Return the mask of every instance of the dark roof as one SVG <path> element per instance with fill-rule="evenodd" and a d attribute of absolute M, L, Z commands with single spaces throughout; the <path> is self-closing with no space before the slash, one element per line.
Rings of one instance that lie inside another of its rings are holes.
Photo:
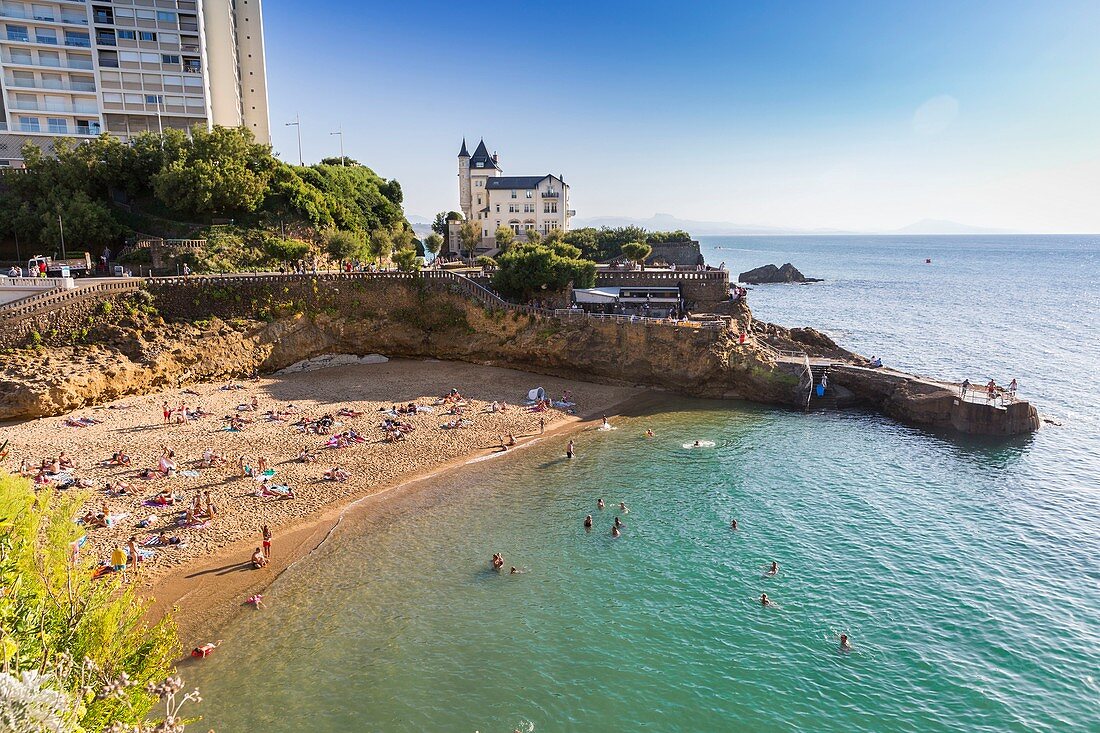
<path fill-rule="evenodd" d="M 541 176 L 504 176 L 488 178 L 486 188 L 491 190 L 506 189 L 535 189 L 539 183 L 551 176 L 548 174 Z"/>
<path fill-rule="evenodd" d="M 466 142 L 463 137 L 461 149 L 457 157 L 470 157 L 467 148 Z"/>
<path fill-rule="evenodd" d="M 471 169 L 479 168 L 482 169 L 500 169 L 488 152 L 483 140 L 481 140 L 470 160 L 470 165 Z"/>

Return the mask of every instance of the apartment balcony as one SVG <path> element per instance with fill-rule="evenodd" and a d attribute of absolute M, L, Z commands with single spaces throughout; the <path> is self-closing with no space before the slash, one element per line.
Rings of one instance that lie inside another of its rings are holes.
<path fill-rule="evenodd" d="M 554 191 L 546 191 L 541 193 L 541 198 L 552 199 L 556 199 L 560 198 L 560 192 Z"/>
<path fill-rule="evenodd" d="M 16 124 L 11 127 L 11 131 L 21 133 L 58 135 L 82 137 L 98 136 L 101 131 L 99 127 L 74 127 L 51 125 L 44 128 L 38 125 L 20 124 Z"/>
<path fill-rule="evenodd" d="M 94 82 L 30 80 L 22 80 L 11 77 L 7 77 L 4 82 L 8 88 L 24 88 L 44 90 L 53 90 L 84 93 L 96 93 L 96 87 Z"/>
<path fill-rule="evenodd" d="M 21 58 L 10 54 L 4 54 L 2 57 L 3 63 L 12 65 L 64 69 L 87 70 L 93 70 L 93 65 L 91 61 L 82 61 L 69 59 L 64 61 L 56 61 L 52 59 L 47 60 L 30 57 Z"/>
<path fill-rule="evenodd" d="M 34 102 L 23 102 L 16 100 L 9 103 L 9 108 L 16 111 L 56 112 L 60 113 L 97 115 L 99 110 L 97 104 L 79 103 L 70 104 L 58 103 Z"/>
<path fill-rule="evenodd" d="M 65 38 L 64 45 L 68 47 L 87 48 L 91 47 L 91 39 L 71 38 Z"/>
<path fill-rule="evenodd" d="M 10 8 L 0 7 L 0 18 L 6 18 L 35 21 L 68 25 L 79 25 L 88 26 L 88 21 L 86 16 L 77 16 L 61 14 L 60 16 L 54 16 L 36 15 L 14 8 Z"/>
<path fill-rule="evenodd" d="M 199 28 L 198 23 L 187 22 L 179 21 L 179 30 L 186 32 L 198 32 Z"/>

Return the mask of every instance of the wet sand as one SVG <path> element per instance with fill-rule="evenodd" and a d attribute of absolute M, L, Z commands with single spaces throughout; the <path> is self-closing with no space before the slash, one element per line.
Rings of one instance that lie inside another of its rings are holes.
<path fill-rule="evenodd" d="M 640 393 L 637 389 L 577 382 L 504 369 L 451 362 L 397 360 L 381 364 L 352 366 L 239 382 L 243 389 L 226 390 L 220 385 L 197 385 L 194 395 L 177 390 L 126 399 L 63 416 L 30 421 L 1 428 L 2 439 L 10 440 L 6 469 L 13 470 L 24 456 L 33 466 L 66 450 L 78 467 L 70 475 L 93 482 L 86 508 L 98 509 L 105 503 L 109 514 L 125 515 L 109 528 L 90 529 L 82 552 L 105 561 L 114 547 L 135 535 L 140 543 L 161 528 L 185 544 L 156 550 L 141 565 L 137 582 L 156 599 L 152 612 L 156 616 L 176 606 L 182 641 L 191 646 L 232 614 L 250 594 L 262 591 L 285 567 L 317 547 L 352 502 L 399 487 L 406 491 L 422 479 L 500 450 L 500 436 L 514 435 L 520 444 L 539 437 L 541 417 L 548 433 L 579 424 L 580 415 L 597 417 Z M 379 425 L 384 416 L 380 409 L 411 402 L 430 406 L 453 387 L 467 399 L 470 428 L 441 429 L 453 417 L 434 405 L 434 412 L 399 417 L 415 426 L 404 441 L 386 443 Z M 175 526 L 184 504 L 155 508 L 144 503 L 166 488 L 190 501 L 197 492 L 210 491 L 218 516 L 204 528 Z M 337 424 L 325 436 L 303 431 L 287 422 L 268 421 L 263 414 L 292 404 L 307 417 L 335 414 L 341 407 L 364 413 L 357 417 L 335 417 Z M 272 482 L 293 487 L 296 499 L 256 496 L 258 481 L 242 474 L 236 463 L 243 454 L 253 466 L 262 455 L 276 472 Z M 522 406 L 528 389 L 542 385 L 556 401 L 568 389 L 577 403 L 574 416 L 558 409 L 536 414 Z M 197 472 L 198 476 L 139 478 L 140 469 L 155 467 L 165 445 L 174 451 L 179 470 Z M 265 522 L 274 531 L 272 561 L 265 569 L 253 570 L 248 562 Z M 202 408 L 214 414 L 185 424 L 163 424 L 162 402 L 174 407 Z M 368 441 L 339 449 L 322 448 L 329 434 L 350 429 L 362 434 Z M 207 448 L 222 454 L 230 461 L 224 468 L 201 468 L 197 463 Z M 255 420 L 238 433 L 223 431 L 227 415 L 240 415 Z M 106 466 L 101 463 L 121 448 L 133 458 L 133 467 Z M 344 482 L 321 481 L 322 473 L 336 464 L 352 475 Z M 130 494 L 108 497 L 104 482 L 128 482 Z M 82 415 L 102 422 L 84 427 L 67 427 L 64 419 Z M 304 447 L 319 455 L 315 463 L 301 463 L 294 459 Z M 508 412 L 489 412 L 493 400 L 508 402 Z M 258 411 L 236 410 L 256 396 Z M 136 522 L 156 516 L 150 528 L 136 528 Z M 57 490 L 49 483 L 39 490 Z"/>

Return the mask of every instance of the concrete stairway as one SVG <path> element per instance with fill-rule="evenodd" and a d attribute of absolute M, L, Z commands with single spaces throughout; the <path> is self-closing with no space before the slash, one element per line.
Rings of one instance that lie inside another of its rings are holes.
<path fill-rule="evenodd" d="M 829 365 L 811 365 L 810 370 L 812 375 L 811 396 L 807 409 L 820 410 L 834 410 L 838 408 L 836 389 L 828 378 Z M 819 397 L 817 393 L 817 388 L 824 378 L 826 383 L 826 388 L 823 395 Z"/>

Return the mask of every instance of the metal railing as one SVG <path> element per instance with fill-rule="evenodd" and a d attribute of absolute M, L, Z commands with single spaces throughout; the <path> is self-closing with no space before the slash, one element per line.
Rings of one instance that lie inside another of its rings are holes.
<path fill-rule="evenodd" d="M 88 22 L 86 17 L 78 17 L 61 15 L 60 18 L 44 16 L 37 16 L 14 8 L 6 7 L 0 7 L 0 18 L 11 18 L 25 20 L 31 20 L 54 23 L 81 25 L 87 26 Z"/>
<path fill-rule="evenodd" d="M 82 92 L 95 92 L 96 88 L 94 82 L 49 82 L 30 79 L 32 80 L 19 79 L 12 77 L 7 77 L 5 80 L 8 87 L 30 88 L 33 89 Z"/>
<path fill-rule="evenodd" d="M 45 103 L 41 104 L 37 103 L 15 101 L 9 104 L 11 109 L 19 111 L 29 111 L 52 112 L 83 114 L 98 115 L 98 108 L 95 104 L 89 105 Z"/>
<path fill-rule="evenodd" d="M 67 305 L 93 298 L 99 298 L 138 290 L 141 286 L 141 280 L 134 278 L 100 283 L 66 290 L 51 290 L 0 306 L 0 324 L 9 325 L 55 309 L 63 305 Z"/>

